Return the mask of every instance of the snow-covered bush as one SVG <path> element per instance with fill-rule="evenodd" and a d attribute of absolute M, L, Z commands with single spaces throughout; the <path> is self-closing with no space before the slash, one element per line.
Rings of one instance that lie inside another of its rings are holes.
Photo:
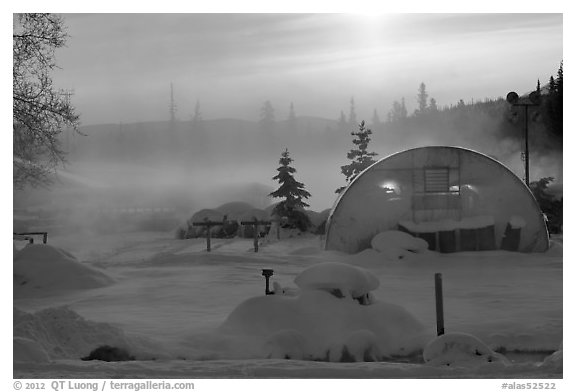
<path fill-rule="evenodd" d="M 401 306 L 377 301 L 373 297 L 371 291 L 378 287 L 378 279 L 369 272 L 360 268 L 338 263 L 324 263 L 311 266 L 294 279 L 300 290 L 292 295 L 269 295 L 250 298 L 243 302 L 233 311 L 219 328 L 219 332 L 245 342 L 250 341 L 255 348 L 252 355 L 264 357 L 340 361 L 380 360 L 392 356 L 408 356 L 421 350 L 428 339 L 424 326 Z"/>
<path fill-rule="evenodd" d="M 462 333 L 449 333 L 437 337 L 428 343 L 424 349 L 423 356 L 425 363 L 434 366 L 450 366 L 471 367 L 490 363 L 509 364 L 509 360 L 501 354 L 495 352 L 473 335 Z"/>
<path fill-rule="evenodd" d="M 205 236 L 207 228 L 204 226 L 195 226 L 192 224 L 202 222 L 206 220 L 220 222 L 224 222 L 224 215 L 219 211 L 212 209 L 203 209 L 193 214 L 193 215 L 187 222 L 187 230 L 185 238 L 196 238 Z M 221 226 L 214 226 L 210 228 L 212 237 L 219 237 L 221 232 L 222 228 Z"/>

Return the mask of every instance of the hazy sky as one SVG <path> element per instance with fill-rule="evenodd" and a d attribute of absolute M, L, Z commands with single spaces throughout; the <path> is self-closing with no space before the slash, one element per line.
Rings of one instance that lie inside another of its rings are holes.
<path fill-rule="evenodd" d="M 376 16 L 345 14 L 63 14 L 70 36 L 66 47 L 57 51 L 57 62 L 61 68 L 53 75 L 57 87 L 75 90 L 73 100 L 84 124 L 167 120 L 171 81 L 178 109 L 177 116 L 180 120 L 189 120 L 199 99 L 204 118 L 235 117 L 256 120 L 263 102 L 270 99 L 274 107 L 278 121 L 286 118 L 290 102 L 294 102 L 297 115 L 312 115 L 337 119 L 341 110 L 348 114 L 350 97 L 354 97 L 359 118 L 370 119 L 375 108 L 383 119 L 394 101 L 405 97 L 410 112 L 414 109 L 419 83 L 424 82 L 430 95 L 441 105 L 455 104 L 459 100 L 497 98 L 512 90 L 523 92 L 534 89 L 538 78 L 544 83 L 556 72 L 563 57 L 562 14 L 387 14 Z"/>

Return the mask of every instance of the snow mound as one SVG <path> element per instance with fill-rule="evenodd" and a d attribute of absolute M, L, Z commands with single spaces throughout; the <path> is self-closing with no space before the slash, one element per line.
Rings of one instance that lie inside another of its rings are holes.
<path fill-rule="evenodd" d="M 266 358 L 281 359 L 289 359 L 302 360 L 306 359 L 306 351 L 307 343 L 305 338 L 302 334 L 295 330 L 285 329 L 276 332 L 269 336 L 264 345 L 264 349 L 266 353 Z"/>
<path fill-rule="evenodd" d="M 13 339 L 13 358 L 14 362 L 25 362 L 46 363 L 50 362 L 50 358 L 46 351 L 42 347 L 39 343 L 33 340 L 23 337 L 15 336 Z"/>
<path fill-rule="evenodd" d="M 383 357 L 378 346 L 378 339 L 372 331 L 366 330 L 358 330 L 349 334 L 343 346 L 341 361 L 354 362 L 374 362 Z"/>
<path fill-rule="evenodd" d="M 564 350 L 560 349 L 549 356 L 545 358 L 541 366 L 555 370 L 559 371 L 561 372 L 563 368 L 563 351 Z"/>
<path fill-rule="evenodd" d="M 552 354 L 545 358 L 541 365 L 541 366 L 546 368 L 557 372 L 562 373 L 563 369 L 563 343 L 561 343 L 559 349 Z"/>
<path fill-rule="evenodd" d="M 49 308 L 33 313 L 29 313 L 14 309 L 13 323 L 14 339 L 20 342 L 14 346 L 14 358 L 32 359 L 39 360 L 42 356 L 42 351 L 53 359 L 77 359 L 87 355 L 98 346 L 105 345 L 128 347 L 129 343 L 122 330 L 107 323 L 88 321 L 75 312 L 66 307 L 59 307 L 55 308 Z"/>
<path fill-rule="evenodd" d="M 361 297 L 378 288 L 379 284 L 378 278 L 370 272 L 362 268 L 353 266 L 347 264 L 334 262 L 326 262 L 313 265 L 302 272 L 293 280 L 300 289 L 317 290 L 339 290 L 344 297 L 349 297 L 356 298 Z"/>
<path fill-rule="evenodd" d="M 388 230 L 380 233 L 374 236 L 371 242 L 372 248 L 377 250 L 382 251 L 388 248 L 395 247 L 414 252 L 422 252 L 428 250 L 428 243 L 423 239 L 414 237 L 411 235 L 405 232 L 394 230 Z"/>
<path fill-rule="evenodd" d="M 401 306 L 380 302 L 374 302 L 369 305 L 362 305 L 349 298 L 339 298 L 325 291 L 304 289 L 297 296 L 275 295 L 253 297 L 241 303 L 228 317 L 218 330 L 220 334 L 233 337 L 238 341 L 245 343 L 243 348 L 252 347 L 252 353 L 242 352 L 244 356 L 302 359 L 336 361 L 348 361 L 377 360 L 394 356 L 408 356 L 422 350 L 424 344 L 428 339 L 424 326 Z"/>
<path fill-rule="evenodd" d="M 114 283 L 114 280 L 103 272 L 79 262 L 73 255 L 66 251 L 46 244 L 30 244 L 14 255 L 14 289 L 15 296 L 33 291 L 39 291 L 43 293 L 50 291 L 83 290 L 104 287 Z"/>
<path fill-rule="evenodd" d="M 428 243 L 423 239 L 414 237 L 411 235 L 405 232 L 394 230 L 388 230 L 380 233 L 374 236 L 371 241 L 371 247 L 375 250 L 384 255 L 387 259 L 392 261 L 404 259 L 411 254 L 416 253 L 422 253 L 428 250 Z"/>
<path fill-rule="evenodd" d="M 424 361 L 428 364 L 434 366 L 449 366 L 472 367 L 489 363 L 509 364 L 509 361 L 502 355 L 493 351 L 484 343 L 474 336 L 463 333 L 449 333 L 440 336 L 434 339 L 425 346 L 423 354 Z"/>

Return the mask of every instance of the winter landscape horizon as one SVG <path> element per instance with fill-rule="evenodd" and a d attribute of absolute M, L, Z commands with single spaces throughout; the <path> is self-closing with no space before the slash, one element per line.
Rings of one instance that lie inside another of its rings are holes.
<path fill-rule="evenodd" d="M 239 14 L 48 14 L 49 25 L 36 24 L 44 16 L 13 16 L 14 54 L 13 197 L 13 360 L 10 366 L 13 380 L 164 380 L 172 382 L 216 379 L 325 381 L 330 389 L 352 388 L 344 379 L 381 381 L 363 386 L 380 387 L 387 381 L 468 379 L 465 388 L 505 388 L 500 380 L 542 383 L 559 390 L 570 377 L 562 361 L 565 334 L 563 243 L 563 14 Z M 56 68 L 47 68 L 62 119 L 50 124 L 58 131 L 37 136 L 43 116 L 25 103 L 36 62 L 27 63 L 26 29 L 52 28 L 65 25 L 65 45 L 54 50 Z M 286 388 L 265 382 L 255 387 Z"/>

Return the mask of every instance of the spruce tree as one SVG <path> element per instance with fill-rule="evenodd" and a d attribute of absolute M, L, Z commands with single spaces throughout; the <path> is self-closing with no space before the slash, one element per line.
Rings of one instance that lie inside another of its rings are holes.
<path fill-rule="evenodd" d="M 260 111 L 260 118 L 259 122 L 261 130 L 270 131 L 274 129 L 275 121 L 274 110 L 271 102 L 268 100 L 264 102 L 264 103 Z"/>
<path fill-rule="evenodd" d="M 418 94 L 417 98 L 418 108 L 416 111 L 416 113 L 422 114 L 426 112 L 428 105 L 428 94 L 426 91 L 426 87 L 424 83 L 422 82 L 419 87 Z"/>
<path fill-rule="evenodd" d="M 357 122 L 357 120 L 355 108 L 355 102 L 353 96 L 350 101 L 350 112 L 348 120 L 350 126 L 355 126 Z"/>
<path fill-rule="evenodd" d="M 365 122 L 363 121 L 359 124 L 359 128 L 358 132 L 351 132 L 351 135 L 356 137 L 352 141 L 356 148 L 350 150 L 347 155 L 347 158 L 352 161 L 350 164 L 341 166 L 341 170 L 345 177 L 348 184 L 360 173 L 375 162 L 373 157 L 379 154 L 372 152 L 368 152 L 367 148 L 371 138 L 372 131 L 365 126 Z M 340 194 L 346 187 L 346 185 L 337 189 L 335 192 Z"/>
<path fill-rule="evenodd" d="M 297 126 L 297 121 L 295 113 L 294 104 L 291 102 L 290 104 L 288 117 L 287 120 L 288 130 L 292 131 L 296 130 Z"/>
<path fill-rule="evenodd" d="M 288 221 L 287 226 L 299 228 L 303 232 L 310 226 L 310 222 L 303 208 L 310 206 L 303 200 L 309 198 L 311 195 L 305 188 L 304 184 L 297 181 L 294 177 L 296 170 L 290 164 L 294 161 L 289 155 L 288 148 L 281 155 L 279 162 L 281 166 L 277 168 L 278 174 L 272 178 L 281 184 L 278 189 L 268 195 L 271 197 L 284 199 L 274 207 L 273 214 L 283 217 L 287 217 Z"/>

